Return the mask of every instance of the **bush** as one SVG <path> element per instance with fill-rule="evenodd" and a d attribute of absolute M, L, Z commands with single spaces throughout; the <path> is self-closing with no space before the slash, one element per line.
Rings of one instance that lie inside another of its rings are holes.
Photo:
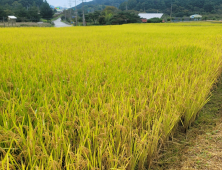
<path fill-rule="evenodd" d="M 100 16 L 99 19 L 99 24 L 104 25 L 102 24 L 106 24 L 105 16 Z"/>
<path fill-rule="evenodd" d="M 98 23 L 93 23 L 90 25 L 101 25 Z"/>
<path fill-rule="evenodd" d="M 147 22 L 148 23 L 161 23 L 162 21 L 162 19 L 158 18 L 150 18 L 152 19 L 148 19 Z"/>
<path fill-rule="evenodd" d="M 65 16 L 63 16 L 62 15 L 61 20 L 65 20 Z"/>

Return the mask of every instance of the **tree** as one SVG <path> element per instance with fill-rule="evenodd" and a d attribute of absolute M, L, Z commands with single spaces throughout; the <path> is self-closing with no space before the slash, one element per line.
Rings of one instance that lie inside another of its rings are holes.
<path fill-rule="evenodd" d="M 6 13 L 3 8 L 0 7 L 0 18 L 6 17 L 7 16 Z"/>
<path fill-rule="evenodd" d="M 100 12 L 98 11 L 96 11 L 93 13 L 88 14 L 89 20 L 92 20 L 94 23 L 95 25 L 98 19 L 99 21 Z"/>
<path fill-rule="evenodd" d="M 110 20 L 114 14 L 115 14 L 119 11 L 118 10 L 116 7 L 112 6 L 107 6 L 101 13 L 104 17 L 105 15 L 105 20 L 107 24 L 110 24 Z"/>
<path fill-rule="evenodd" d="M 19 7 L 18 5 L 14 11 L 16 12 L 14 12 L 16 17 L 17 17 L 17 22 L 19 22 L 24 21 L 22 22 L 27 21 L 28 14 L 26 9 L 21 5 L 19 5 Z"/>
<path fill-rule="evenodd" d="M 40 19 L 40 15 L 38 13 L 38 9 L 34 4 L 30 9 L 29 7 L 28 13 L 28 17 L 29 17 L 31 21 L 38 22 Z"/>
<path fill-rule="evenodd" d="M 162 21 L 162 19 L 158 18 L 150 18 L 152 19 L 148 19 L 147 22 L 148 23 L 161 23 Z"/>
<path fill-rule="evenodd" d="M 91 15 L 87 14 L 85 16 L 85 20 L 86 22 L 90 22 L 91 21 L 90 16 Z"/>
<path fill-rule="evenodd" d="M 109 13 L 113 14 L 119 11 L 118 10 L 116 7 L 112 6 L 107 6 L 101 13 L 103 14 L 108 13 L 106 14 L 111 14 Z"/>
<path fill-rule="evenodd" d="M 54 14 L 58 12 L 57 11 L 56 9 L 53 9 L 53 12 Z"/>
<path fill-rule="evenodd" d="M 126 10 L 127 5 L 128 5 L 126 1 L 122 3 L 121 3 L 119 7 L 119 9 L 123 11 Z"/>
<path fill-rule="evenodd" d="M 212 12 L 214 9 L 214 7 L 212 3 L 206 3 L 204 6 L 204 10 L 207 12 Z"/>
<path fill-rule="evenodd" d="M 111 24 L 109 23 L 111 18 L 112 18 L 113 14 L 112 13 L 108 13 L 108 11 L 105 11 L 105 20 L 107 24 Z"/>
<path fill-rule="evenodd" d="M 134 13 L 133 12 L 129 12 L 125 11 L 127 12 L 120 12 L 116 14 L 112 17 L 110 21 L 112 25 L 113 24 L 117 24 L 132 23 L 136 23 L 140 21 L 140 17 Z"/>
<path fill-rule="evenodd" d="M 103 25 L 106 24 L 105 16 L 100 16 L 99 19 L 99 24 Z"/>
<path fill-rule="evenodd" d="M 50 20 L 53 16 L 53 11 L 50 7 L 46 0 L 44 0 L 46 1 L 42 3 L 44 4 L 41 5 L 40 11 L 41 17 L 47 20 Z"/>
<path fill-rule="evenodd" d="M 128 0 L 128 9 L 135 9 L 133 8 L 137 5 L 137 1 L 135 0 Z"/>
<path fill-rule="evenodd" d="M 0 0 L 0 8 L 2 8 L 0 14 L 0 19 L 2 16 L 4 12 L 4 17 L 11 15 L 15 15 L 17 17 L 17 21 L 28 21 L 28 19 L 33 18 L 39 18 L 39 16 L 37 17 L 38 12 L 39 12 L 36 6 L 36 5 L 41 6 L 39 5 L 43 4 L 43 0 Z M 36 8 L 33 8 L 34 7 Z"/>
<path fill-rule="evenodd" d="M 63 14 L 61 17 L 61 20 L 65 20 L 65 16 Z"/>

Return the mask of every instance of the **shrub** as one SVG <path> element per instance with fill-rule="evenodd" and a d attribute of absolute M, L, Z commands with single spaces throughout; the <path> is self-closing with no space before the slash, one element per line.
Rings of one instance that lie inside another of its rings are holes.
<path fill-rule="evenodd" d="M 162 21 L 162 19 L 158 18 L 150 18 L 152 19 L 148 19 L 147 22 L 148 23 L 161 23 Z"/>

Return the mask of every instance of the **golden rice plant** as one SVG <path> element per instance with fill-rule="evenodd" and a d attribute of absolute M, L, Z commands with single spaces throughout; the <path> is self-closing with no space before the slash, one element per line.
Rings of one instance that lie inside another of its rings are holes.
<path fill-rule="evenodd" d="M 1 169 L 55 169 L 92 170 L 99 169 L 103 170 L 114 169 L 144 169 L 149 167 L 162 144 L 174 133 L 177 125 L 181 122 L 185 130 L 189 127 L 199 111 L 210 97 L 210 90 L 221 72 L 221 25 L 206 23 L 184 23 L 182 24 L 131 24 L 119 26 L 58 28 L 14 28 L 0 29 L 0 162 Z"/>

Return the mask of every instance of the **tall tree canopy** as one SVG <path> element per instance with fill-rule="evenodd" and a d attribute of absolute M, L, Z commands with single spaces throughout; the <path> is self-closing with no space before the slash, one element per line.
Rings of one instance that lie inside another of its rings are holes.
<path fill-rule="evenodd" d="M 22 6 L 27 8 L 28 7 L 33 6 L 34 2 L 36 5 L 36 6 L 40 7 L 42 5 L 43 1 L 44 0 L 0 0 L 0 6 L 5 6 L 7 3 L 9 6 L 13 6 L 11 5 L 16 2 L 22 5 Z"/>
<path fill-rule="evenodd" d="M 44 3 L 42 4 L 40 9 L 40 13 L 42 17 L 43 18 L 49 20 L 53 17 L 53 11 L 50 7 L 47 1 L 44 1 L 46 2 L 42 2 Z"/>
<path fill-rule="evenodd" d="M 18 18 L 17 21 L 39 21 L 40 19 L 39 11 L 40 7 L 43 3 L 43 0 L 0 0 L 0 21 L 3 17 L 7 17 L 9 15 L 14 15 Z"/>

